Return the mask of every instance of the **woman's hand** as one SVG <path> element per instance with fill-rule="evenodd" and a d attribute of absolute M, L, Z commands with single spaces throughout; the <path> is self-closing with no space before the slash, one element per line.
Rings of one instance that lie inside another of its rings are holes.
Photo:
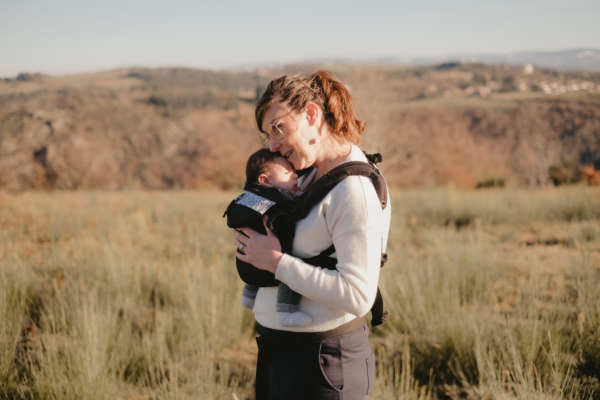
<path fill-rule="evenodd" d="M 243 228 L 235 229 L 235 240 L 239 250 L 245 254 L 237 253 L 237 258 L 254 266 L 259 269 L 266 270 L 275 274 L 278 263 L 282 256 L 281 247 L 280 243 L 276 236 L 270 231 L 266 224 L 266 216 L 263 220 L 267 235 L 261 234 L 249 228 Z"/>

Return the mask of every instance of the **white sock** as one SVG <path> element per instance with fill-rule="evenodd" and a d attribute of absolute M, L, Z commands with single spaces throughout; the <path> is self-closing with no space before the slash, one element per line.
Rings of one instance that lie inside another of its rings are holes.
<path fill-rule="evenodd" d="M 278 312 L 280 323 L 284 326 L 304 326 L 310 324 L 313 320 L 311 316 L 301 311 L 290 313 L 282 312 Z"/>
<path fill-rule="evenodd" d="M 252 310 L 255 302 L 255 299 L 253 298 L 242 296 L 241 298 L 241 302 L 242 306 L 251 310 Z"/>

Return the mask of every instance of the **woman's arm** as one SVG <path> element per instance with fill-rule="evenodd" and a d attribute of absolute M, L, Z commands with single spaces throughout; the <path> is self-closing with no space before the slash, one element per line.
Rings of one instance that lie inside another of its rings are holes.
<path fill-rule="evenodd" d="M 275 277 L 286 284 L 295 291 L 313 300 L 330 305 L 359 316 L 366 314 L 372 306 L 377 290 L 384 233 L 389 229 L 389 209 L 386 217 L 382 211 L 376 192 L 368 178 L 354 176 L 345 179 L 328 194 L 323 201 L 325 220 L 331 239 L 336 250 L 337 270 L 318 268 L 304 262 L 300 259 L 287 254 L 282 255 L 275 272 Z"/>

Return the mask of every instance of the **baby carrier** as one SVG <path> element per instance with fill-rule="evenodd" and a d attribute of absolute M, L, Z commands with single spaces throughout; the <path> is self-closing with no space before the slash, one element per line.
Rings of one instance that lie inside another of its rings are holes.
<path fill-rule="evenodd" d="M 267 225 L 279 239 L 284 252 L 290 253 L 293 239 L 295 222 L 307 216 L 311 209 L 322 200 L 327 193 L 341 181 L 347 177 L 356 175 L 370 178 L 381 204 L 382 209 L 386 208 L 388 203 L 386 182 L 375 164 L 382 161 L 379 153 L 371 155 L 365 153 L 369 162 L 352 161 L 340 165 L 334 168 L 310 185 L 309 189 L 295 200 L 281 199 L 281 195 L 277 189 L 261 187 L 257 185 L 247 184 L 244 188 L 244 192 L 233 200 L 227 208 L 223 216 L 227 215 L 227 225 L 231 228 L 249 227 L 261 233 L 266 234 L 262 221 L 263 216 L 267 216 Z M 260 270 L 251 265 L 236 258 L 236 264 L 239 276 L 246 283 L 261 287 L 277 286 L 279 283 L 271 272 Z M 330 269 L 336 269 L 337 259 L 331 256 L 336 248 L 332 245 L 316 256 L 308 258 L 302 258 L 303 261 L 315 266 Z M 383 309 L 383 300 L 378 287 L 375 301 L 371 309 L 372 315 L 371 325 L 376 326 L 382 324 L 388 315 Z M 387 260 L 387 254 L 383 253 L 381 257 L 381 268 Z"/>

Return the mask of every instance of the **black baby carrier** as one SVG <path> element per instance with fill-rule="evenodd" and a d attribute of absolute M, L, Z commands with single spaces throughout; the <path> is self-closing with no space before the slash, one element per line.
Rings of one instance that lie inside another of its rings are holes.
<path fill-rule="evenodd" d="M 382 209 L 386 208 L 388 203 L 387 188 L 385 180 L 375 164 L 381 161 L 381 155 L 377 153 L 372 155 L 366 154 L 369 162 L 351 161 L 335 167 L 316 181 L 299 197 L 294 200 L 284 197 L 277 189 L 264 187 L 253 184 L 246 184 L 243 192 L 231 202 L 224 213 L 227 217 L 227 225 L 231 228 L 249 227 L 262 234 L 266 234 L 262 221 L 265 215 L 267 218 L 267 225 L 280 240 L 283 252 L 290 253 L 293 239 L 295 223 L 307 216 L 311 209 L 322 200 L 329 191 L 345 178 L 353 175 L 364 176 L 370 178 L 380 201 Z M 276 286 L 280 284 L 271 272 L 260 270 L 251 265 L 236 258 L 236 265 L 240 278 L 246 283 L 260 287 Z M 337 259 L 330 256 L 336 251 L 332 245 L 316 256 L 301 259 L 317 268 L 336 269 Z M 383 309 L 383 300 L 378 287 L 375 301 L 371 309 L 372 315 L 371 325 L 376 326 L 382 324 L 387 316 Z M 381 257 L 381 268 L 387 259 L 387 254 L 383 253 Z"/>

